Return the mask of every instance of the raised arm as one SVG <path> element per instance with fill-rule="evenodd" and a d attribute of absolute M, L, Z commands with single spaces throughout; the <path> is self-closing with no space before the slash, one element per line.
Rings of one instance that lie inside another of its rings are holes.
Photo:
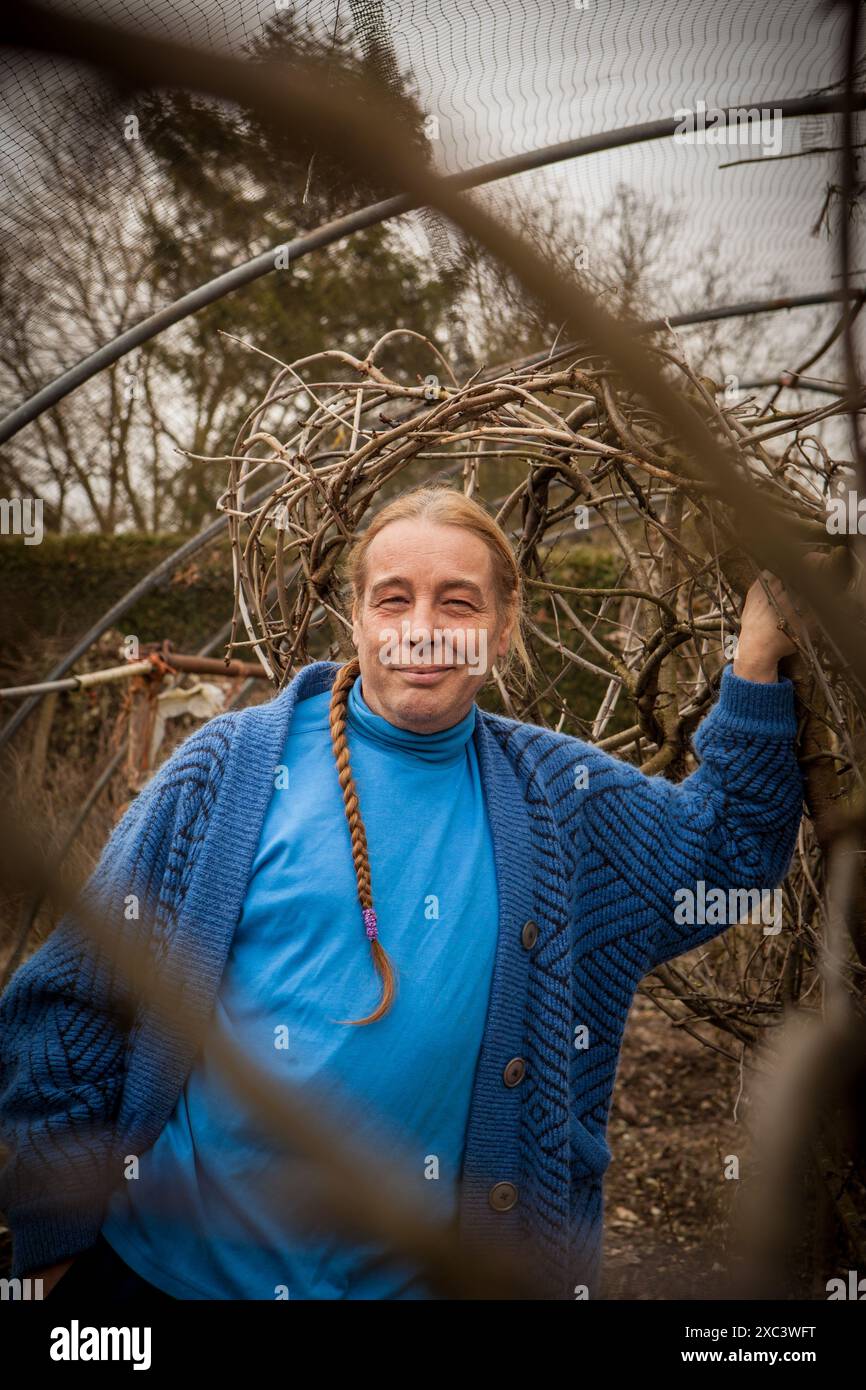
<path fill-rule="evenodd" d="M 644 972 L 700 944 L 739 921 L 748 920 L 763 934 L 778 933 L 782 919 L 775 893 L 789 869 L 801 818 L 804 786 L 795 754 L 796 723 L 792 682 L 778 678 L 778 661 L 797 650 L 791 632 L 802 635 L 810 625 L 777 578 L 766 573 L 749 588 L 743 608 L 737 656 L 723 671 L 718 700 L 694 734 L 693 745 L 701 766 L 678 785 L 596 752 L 583 809 L 583 823 L 591 841 L 620 875 L 642 910 L 634 940 Z M 814 553 L 805 562 L 818 567 L 828 562 Z"/>
<path fill-rule="evenodd" d="M 797 729 L 791 681 L 747 681 L 727 665 L 723 672 L 718 700 L 694 734 L 693 745 L 701 766 L 680 783 L 671 783 L 660 775 L 648 776 L 635 767 L 603 754 L 592 760 L 582 808 L 581 826 L 592 844 L 624 882 L 643 919 L 643 928 L 634 938 L 645 972 L 721 933 L 744 911 L 762 934 L 776 931 L 777 924 L 761 891 L 777 889 L 789 869 L 802 813 L 803 782 L 793 749 Z"/>

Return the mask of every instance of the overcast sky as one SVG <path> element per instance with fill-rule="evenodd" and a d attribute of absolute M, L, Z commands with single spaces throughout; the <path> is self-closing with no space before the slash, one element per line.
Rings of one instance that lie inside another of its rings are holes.
<path fill-rule="evenodd" d="M 339 0 L 340 21 L 357 27 L 365 13 L 389 38 L 401 69 L 413 71 L 423 108 L 439 121 L 433 156 L 442 170 L 452 171 L 573 137 L 672 116 L 679 107 L 761 104 L 814 92 L 838 80 L 844 35 L 842 6 L 831 10 L 805 0 L 476 0 Z M 739 299 L 761 298 L 779 286 L 792 295 L 838 287 L 833 245 L 811 233 L 836 163 L 833 155 L 777 160 L 756 146 L 685 144 L 664 140 L 593 155 L 520 176 L 519 184 L 535 198 L 561 197 L 566 205 L 592 212 L 605 206 L 620 181 L 674 209 L 679 220 L 673 245 L 675 309 L 701 307 L 689 301 L 696 267 L 713 257 L 734 270 Z M 238 53 L 275 13 L 278 0 L 151 0 L 138 7 L 130 0 L 53 0 L 56 5 Z M 68 72 L 41 60 L 7 75 L 3 91 L 12 106 L 5 123 L 0 174 L 28 181 L 27 123 L 38 118 L 39 102 L 57 96 L 72 80 Z M 835 141 L 833 121 L 806 129 L 800 121 L 783 122 L 779 153 L 789 156 L 815 140 Z M 295 5 L 325 37 L 333 30 L 338 0 Z M 797 342 L 798 323 L 792 314 L 775 330 L 788 344 Z M 496 201 L 509 195 L 507 180 L 485 194 Z M 720 166 L 749 157 L 757 161 L 736 168 Z"/>

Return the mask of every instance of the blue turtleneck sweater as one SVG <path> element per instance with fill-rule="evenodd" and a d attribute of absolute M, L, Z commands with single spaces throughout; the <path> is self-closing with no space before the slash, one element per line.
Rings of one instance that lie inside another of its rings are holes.
<path fill-rule="evenodd" d="M 474 740 L 476 706 L 452 728 L 426 736 L 396 727 L 367 708 L 358 680 L 350 692 L 347 723 L 350 757 L 366 833 L 381 941 L 397 971 L 397 1000 L 384 1020 L 359 1028 L 338 1021 L 363 1018 L 373 1010 L 381 992 L 361 918 L 347 825 L 330 742 L 328 690 L 301 701 L 294 711 L 211 1023 L 244 1047 L 283 1084 L 389 1160 L 401 1159 L 413 1193 L 436 1219 L 453 1219 L 475 1071 L 485 1024 L 497 937 L 498 905 L 493 849 Z M 219 1079 L 205 1042 L 168 1123 L 140 1160 L 139 1175 L 119 1184 L 101 1232 L 128 1264 L 152 1283 L 178 1298 L 255 1299 L 422 1298 L 431 1296 L 410 1268 L 383 1262 L 375 1247 L 291 1224 L 289 1206 L 304 1203 L 304 1163 L 274 1151 Z M 288 1174 L 289 1205 L 267 1192 L 268 1177 Z"/>

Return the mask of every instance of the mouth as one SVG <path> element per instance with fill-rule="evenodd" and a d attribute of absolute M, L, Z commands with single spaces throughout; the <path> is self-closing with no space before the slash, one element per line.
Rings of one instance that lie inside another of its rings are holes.
<path fill-rule="evenodd" d="M 448 672 L 455 669 L 453 666 L 400 666 L 395 669 L 414 684 L 430 684 L 441 678 Z"/>

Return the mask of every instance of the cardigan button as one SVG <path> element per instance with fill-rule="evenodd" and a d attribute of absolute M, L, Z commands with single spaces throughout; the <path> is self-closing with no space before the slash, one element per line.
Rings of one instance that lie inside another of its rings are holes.
<path fill-rule="evenodd" d="M 537 924 L 534 920 L 530 919 L 524 924 L 521 934 L 521 941 L 525 949 L 531 950 L 535 944 L 538 938 L 539 930 Z"/>
<path fill-rule="evenodd" d="M 513 1087 L 517 1085 L 524 1079 L 526 1072 L 526 1064 L 524 1059 L 519 1056 L 510 1060 L 504 1069 L 503 1074 L 504 1084 L 509 1087 Z"/>
<path fill-rule="evenodd" d="M 509 1182 L 504 1181 L 494 1184 L 489 1193 L 489 1204 L 496 1211 L 507 1211 L 516 1205 L 518 1195 L 516 1186 Z"/>

